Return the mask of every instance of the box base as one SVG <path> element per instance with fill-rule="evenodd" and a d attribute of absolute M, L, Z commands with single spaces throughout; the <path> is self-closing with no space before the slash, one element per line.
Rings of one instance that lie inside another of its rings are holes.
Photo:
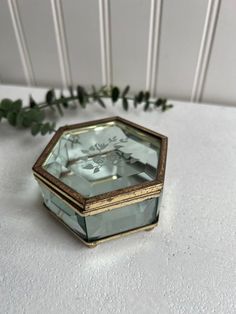
<path fill-rule="evenodd" d="M 151 231 L 158 225 L 159 215 L 158 215 L 156 223 L 140 227 L 130 230 L 114 235 L 106 237 L 105 238 L 90 242 L 86 241 L 82 238 L 71 228 L 61 219 L 47 207 L 47 206 L 44 202 L 44 205 L 49 213 L 60 222 L 76 236 L 81 242 L 87 246 L 87 247 L 92 248 L 96 247 L 99 243 L 102 243 L 111 240 L 115 239 L 119 239 L 121 237 L 131 234 L 141 231 Z"/>

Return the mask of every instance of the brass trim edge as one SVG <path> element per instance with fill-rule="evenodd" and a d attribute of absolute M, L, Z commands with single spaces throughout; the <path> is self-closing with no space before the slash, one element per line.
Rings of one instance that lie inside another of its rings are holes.
<path fill-rule="evenodd" d="M 133 198 L 125 202 L 126 203 L 121 203 L 121 202 L 108 207 L 97 208 L 87 212 L 82 210 L 82 208 L 80 212 L 79 208 L 73 206 L 73 204 L 69 202 L 68 201 L 67 199 L 62 197 L 61 195 L 56 193 L 55 190 L 44 182 L 39 179 L 40 178 L 35 177 L 36 181 L 41 183 L 42 184 L 48 189 L 56 196 L 59 198 L 69 206 L 78 214 L 83 217 L 90 216 L 105 212 L 114 209 L 126 206 L 140 202 L 150 198 L 159 197 L 162 190 L 157 194 L 156 193 L 152 195 L 148 195 L 141 197 L 137 198 Z M 120 205 L 122 204 L 123 206 Z"/>

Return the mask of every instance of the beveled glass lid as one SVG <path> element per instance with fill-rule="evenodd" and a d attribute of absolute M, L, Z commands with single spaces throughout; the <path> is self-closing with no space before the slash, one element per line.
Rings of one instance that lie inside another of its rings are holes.
<path fill-rule="evenodd" d="M 156 139 L 138 130 L 120 122 L 114 121 L 86 127 L 68 132 L 64 132 L 52 150 L 49 156 L 43 165 L 44 169 L 82 195 L 88 197 L 128 187 L 148 181 L 154 180 L 156 176 L 160 149 L 160 139 Z"/>
<path fill-rule="evenodd" d="M 144 188 L 151 184 L 156 183 L 161 183 L 160 177 L 164 177 L 164 173 L 158 173 L 164 171 L 162 158 L 163 160 L 163 143 L 166 142 L 166 137 L 136 125 L 121 118 L 116 117 L 62 128 L 55 134 L 56 139 L 46 149 L 47 152 L 40 157 L 40 168 L 43 173 L 47 173 L 45 179 L 50 181 L 50 177 L 55 177 L 51 182 L 54 187 L 59 185 L 63 192 L 65 186 L 73 191 L 73 195 L 78 194 L 82 200 L 97 197 L 101 200 L 102 196 L 107 197 L 113 192 L 119 193 L 131 188 L 131 191 Z M 35 174 L 38 174 L 37 161 L 34 167 Z M 142 195 L 142 191 L 139 191 L 139 195 Z M 148 193 L 144 189 L 143 193 Z"/>

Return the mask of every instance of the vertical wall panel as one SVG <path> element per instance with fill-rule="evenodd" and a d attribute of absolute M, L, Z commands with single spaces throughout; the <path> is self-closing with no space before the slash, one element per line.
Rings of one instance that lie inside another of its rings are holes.
<path fill-rule="evenodd" d="M 176 1 L 166 0 L 9 0 L 0 0 L 0 83 L 27 85 L 35 82 L 39 86 L 52 86 L 59 87 L 73 83 L 87 85 L 99 85 L 112 82 L 122 87 L 129 83 L 134 91 L 146 88 L 157 94 L 172 98 L 190 100 L 192 92 L 192 99 L 199 101 L 202 95 L 202 101 L 215 103 L 236 104 L 236 48 L 235 39 L 236 19 L 236 4 L 234 0 L 182 0 Z M 205 42 L 203 34 L 207 34 Z M 212 6 L 212 10 L 206 10 Z"/>
<path fill-rule="evenodd" d="M 197 62 L 201 39 L 207 7 L 207 0 L 182 0 L 176 1 L 168 0 L 164 0 L 162 14 L 161 37 L 160 50 L 159 67 L 157 83 L 157 94 L 169 97 L 189 100 L 191 95 L 192 88 Z"/>
<path fill-rule="evenodd" d="M 26 85 L 26 81 L 21 61 L 16 39 L 14 32 L 10 14 L 9 8 L 6 0 L 1 0 L 0 3 L 0 74 L 2 83 L 6 83 Z"/>
<path fill-rule="evenodd" d="M 133 90 L 144 89 L 146 84 L 146 73 L 148 49 L 149 28 L 150 10 L 150 0 L 111 0 L 111 9 L 112 51 L 113 73 L 113 82 L 121 86 L 128 84 L 130 84 Z"/>
<path fill-rule="evenodd" d="M 99 23 L 99 18 L 98 1 L 90 0 L 64 0 L 62 1 L 64 13 L 65 25 L 68 44 L 71 67 L 72 77 L 74 84 L 92 85 L 90 84 L 101 85 L 102 83 L 101 60 L 100 32 Z"/>
<path fill-rule="evenodd" d="M 44 0 L 39 1 L 25 0 L 18 0 L 19 11 L 30 55 L 35 78 L 36 84 L 40 86 L 62 86 L 58 59 L 58 55 L 55 37 L 50 1 Z"/>
<path fill-rule="evenodd" d="M 221 4 L 219 18 L 216 30 L 215 38 L 212 49 L 211 57 L 205 82 L 203 97 L 203 101 L 208 102 L 224 103 L 236 105 L 236 31 L 236 0 L 229 0 L 227 1 L 222 1 Z"/>

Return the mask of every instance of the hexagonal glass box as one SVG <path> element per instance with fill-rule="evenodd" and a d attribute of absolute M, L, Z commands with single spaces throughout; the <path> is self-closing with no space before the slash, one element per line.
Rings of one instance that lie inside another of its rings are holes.
<path fill-rule="evenodd" d="M 57 131 L 33 167 L 33 171 L 41 189 L 45 205 L 50 212 L 63 223 L 88 246 L 95 246 L 97 243 L 141 230 L 150 230 L 157 225 L 159 214 L 160 199 L 162 194 L 165 170 L 167 149 L 167 137 L 132 123 L 119 117 L 105 119 L 63 127 Z"/>

